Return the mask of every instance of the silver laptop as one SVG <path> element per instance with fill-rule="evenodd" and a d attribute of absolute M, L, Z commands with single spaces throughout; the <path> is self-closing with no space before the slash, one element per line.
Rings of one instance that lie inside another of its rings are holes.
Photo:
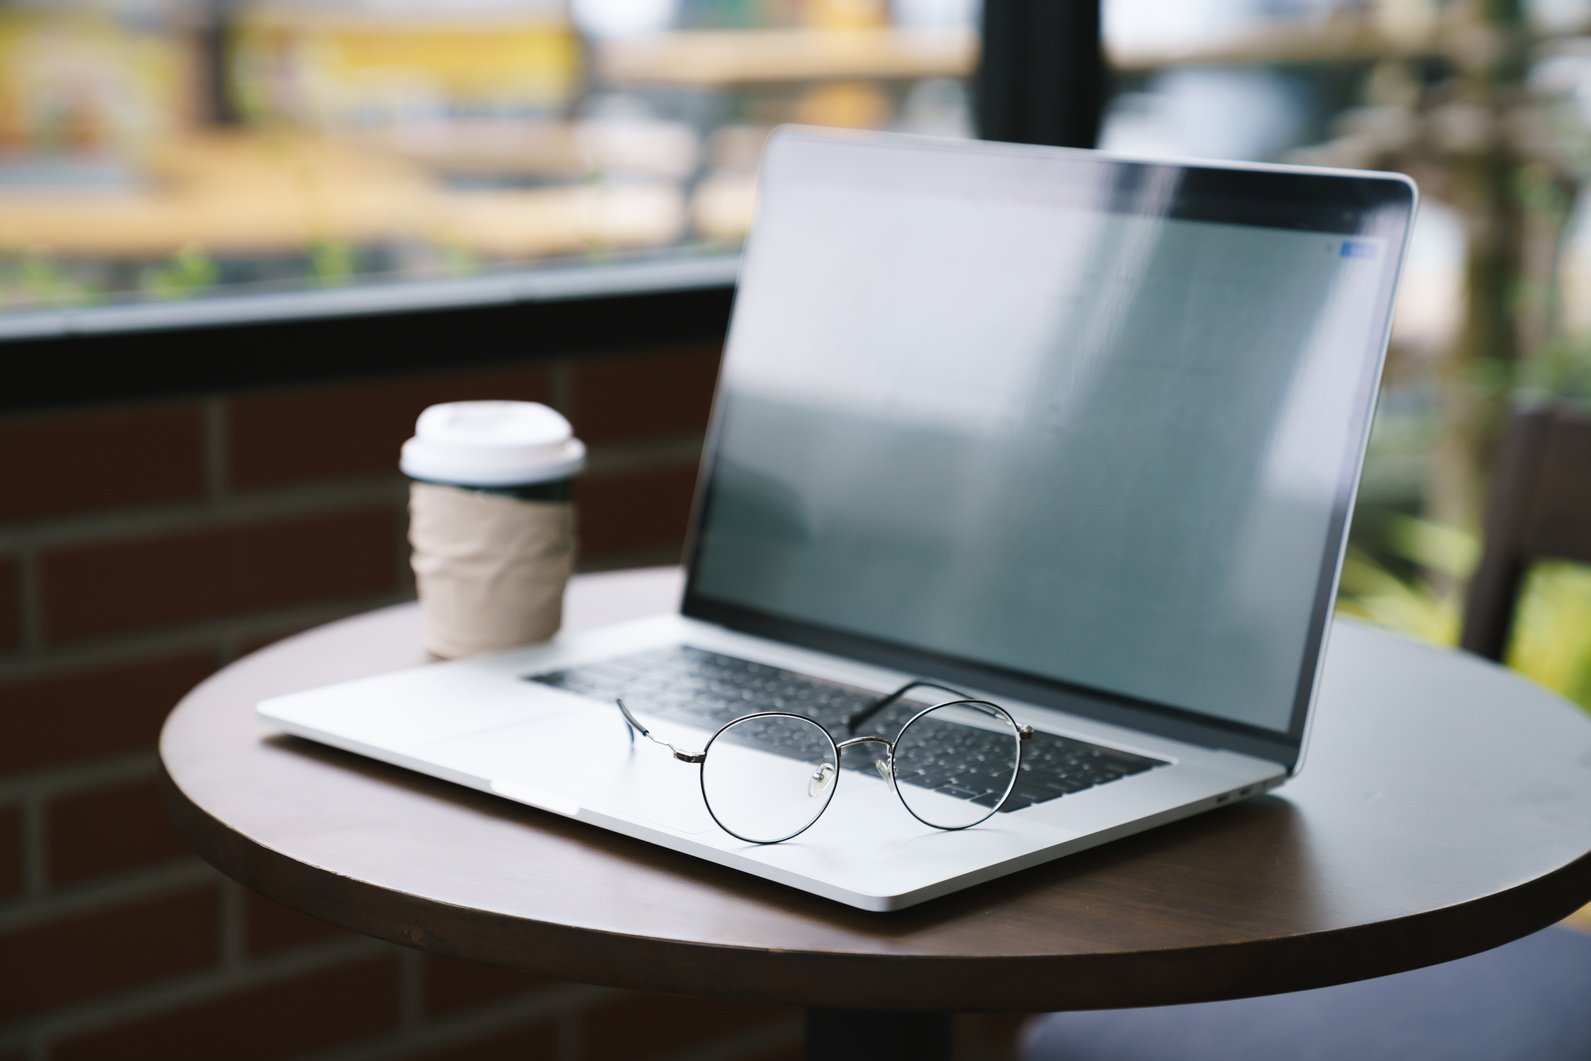
<path fill-rule="evenodd" d="M 264 701 L 261 716 L 293 733 L 657 844 L 867 910 L 897 909 L 1274 788 L 1299 769 L 1416 193 L 1403 176 L 1271 166 L 1135 161 L 1070 150 L 783 128 L 768 143 L 692 523 L 679 613 L 575 635 L 497 657 L 435 665 Z M 915 679 L 929 681 L 879 710 L 880 698 Z"/>

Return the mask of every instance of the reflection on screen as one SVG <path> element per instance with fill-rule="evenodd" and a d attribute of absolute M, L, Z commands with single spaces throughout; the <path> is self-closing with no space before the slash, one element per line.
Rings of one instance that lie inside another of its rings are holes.
<path fill-rule="evenodd" d="M 700 529 L 695 593 L 766 612 L 1278 730 L 1287 729 L 1340 478 L 1372 345 L 1382 243 L 1361 237 L 985 201 L 917 192 L 881 196 L 817 183 L 798 194 L 771 197 L 756 234 L 725 369 L 713 492 Z"/>

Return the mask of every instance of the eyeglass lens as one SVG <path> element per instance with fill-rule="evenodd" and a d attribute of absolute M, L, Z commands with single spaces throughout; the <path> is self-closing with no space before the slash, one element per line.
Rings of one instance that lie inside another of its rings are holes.
<path fill-rule="evenodd" d="M 812 824 L 828 805 L 837 782 L 838 754 L 831 736 L 813 720 L 789 714 L 764 714 L 730 724 L 716 734 L 705 750 L 701 776 L 702 793 L 710 813 L 727 832 L 752 843 L 774 843 L 794 837 Z"/>
<path fill-rule="evenodd" d="M 812 719 L 790 714 L 768 713 L 733 722 L 717 733 L 705 750 L 701 779 L 702 793 L 711 815 L 727 832 L 751 843 L 775 843 L 800 834 L 823 813 L 834 793 L 840 763 L 833 738 Z M 991 817 L 1015 783 L 1020 761 L 1020 739 L 1014 721 L 995 706 L 973 701 L 941 705 L 914 716 L 898 736 L 893 754 L 896 789 L 909 812 L 926 824 L 943 829 L 963 829 Z"/>
<path fill-rule="evenodd" d="M 912 718 L 895 743 L 894 763 L 897 791 L 909 811 L 926 824 L 946 829 L 966 828 L 990 817 L 1004 800 L 1015 781 L 1020 762 L 1020 738 L 1014 722 L 1000 709 L 974 701 L 937 706 Z"/>

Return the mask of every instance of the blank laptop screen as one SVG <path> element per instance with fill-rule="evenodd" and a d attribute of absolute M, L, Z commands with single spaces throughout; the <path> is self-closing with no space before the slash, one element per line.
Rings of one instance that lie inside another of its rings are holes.
<path fill-rule="evenodd" d="M 1289 729 L 1329 596 L 1382 352 L 1401 229 L 1366 221 L 1363 212 L 1222 195 L 1220 180 L 1191 181 L 1185 168 L 1045 160 L 1035 156 L 827 149 L 788 134 L 771 144 L 762 204 L 746 259 L 720 390 L 709 491 L 699 514 L 691 594 L 760 613 L 1274 731 Z"/>

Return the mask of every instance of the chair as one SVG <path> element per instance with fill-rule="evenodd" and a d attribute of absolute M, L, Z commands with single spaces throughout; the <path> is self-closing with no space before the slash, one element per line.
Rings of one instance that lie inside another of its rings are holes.
<path fill-rule="evenodd" d="M 1338 986 L 1251 999 L 1142 1009 L 1050 1014 L 1029 1025 L 1023 1038 L 1022 1061 L 1258 1061 L 1279 1058 L 1295 1061 L 1577 1061 L 1591 1056 L 1591 934 L 1555 926 L 1481 954 L 1413 971 Z"/>
<path fill-rule="evenodd" d="M 1530 560 L 1549 556 L 1591 564 L 1591 411 L 1557 402 L 1524 406 L 1515 413 L 1495 473 L 1483 527 L 1483 555 L 1467 589 L 1461 647 L 1494 660 L 1501 660 L 1506 650 L 1515 606 Z"/>

